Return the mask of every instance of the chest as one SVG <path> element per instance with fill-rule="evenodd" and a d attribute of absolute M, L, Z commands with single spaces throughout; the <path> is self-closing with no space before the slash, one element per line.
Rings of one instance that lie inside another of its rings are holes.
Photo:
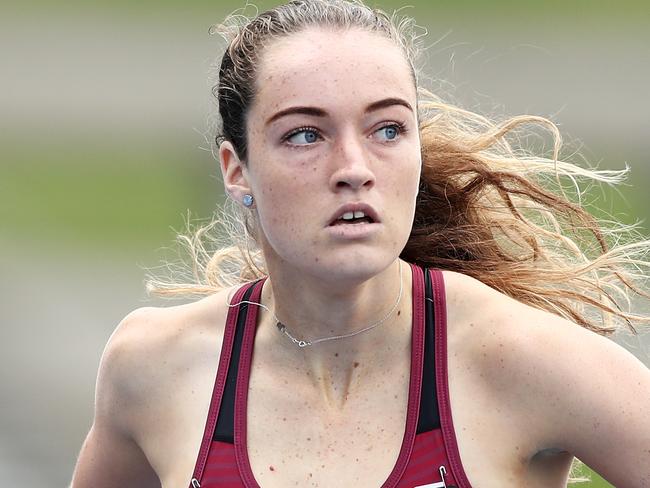
<path fill-rule="evenodd" d="M 245 413 L 246 421 L 246 450 L 250 469 L 258 484 L 264 488 L 278 486 L 332 486 L 332 480 L 337 480 L 338 486 L 376 487 L 381 485 L 391 473 L 402 447 L 407 415 L 409 377 L 407 364 L 404 374 L 394 375 L 376 382 L 367 394 L 345 400 L 343 405 L 316 408 L 313 400 L 301 389 L 290 391 L 267 378 L 267 368 L 252 368 L 249 382 Z M 142 424 L 148 427 L 142 433 L 144 450 L 161 480 L 163 488 L 187 486 L 193 472 L 202 438 L 210 398 L 201 392 L 214 378 L 214 374 L 198 373 L 184 386 L 178 385 L 175 395 L 188 401 L 167 402 L 165 408 L 160 402 L 147 416 L 155 422 Z M 341 399 L 332 397 L 333 403 Z"/>
<path fill-rule="evenodd" d="M 406 424 L 409 387 L 409 361 L 399 361 L 393 373 L 382 378 L 351 380 L 352 385 L 348 393 L 333 385 L 330 391 L 316 390 L 297 387 L 281 388 L 268 378 L 263 367 L 251 375 L 247 416 L 247 448 L 252 474 L 262 487 L 309 486 L 331 486 L 334 479 L 338 486 L 379 487 L 387 479 L 394 467 L 401 451 Z M 367 382 L 362 389 L 356 389 L 358 381 Z"/>
<path fill-rule="evenodd" d="M 407 411 L 410 361 L 406 358 L 391 364 L 391 374 L 369 380 L 364 393 L 345 397 L 345 392 L 332 389 L 331 396 L 324 401 L 292 381 L 282 382 L 262 364 L 252 364 L 245 413 L 248 462 L 253 475 L 261 487 L 290 486 L 332 486 L 332 480 L 337 480 L 337 486 L 378 487 L 386 480 L 398 459 L 404 435 Z M 492 395 L 481 386 L 480 372 L 473 369 L 471 359 L 464 356 L 460 347 L 455 349 L 453 331 L 449 336 L 450 348 L 448 362 L 449 394 L 455 433 L 464 470 L 473 486 L 488 487 L 536 486 L 530 482 L 528 460 L 532 447 L 526 438 L 524 428 L 510 421 L 507 408 L 495 401 Z M 165 487 L 187 486 L 195 465 L 208 411 L 215 374 L 213 359 L 192 367 L 147 409 L 140 443 Z M 565 456 L 545 470 L 546 487 L 563 486 L 570 459 Z"/>

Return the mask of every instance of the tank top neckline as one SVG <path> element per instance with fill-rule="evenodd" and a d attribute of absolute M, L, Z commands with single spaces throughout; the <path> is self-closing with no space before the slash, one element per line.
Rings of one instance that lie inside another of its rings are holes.
<path fill-rule="evenodd" d="M 405 430 L 401 446 L 396 463 L 387 478 L 381 486 L 387 488 L 395 486 L 401 477 L 408 463 L 416 434 L 420 402 L 424 345 L 424 301 L 423 270 L 418 266 L 411 264 L 412 274 L 412 325 L 410 377 Z M 234 441 L 236 458 L 243 480 L 248 487 L 255 488 L 260 488 L 253 474 L 247 449 L 247 408 L 248 390 L 254 342 L 257 323 L 258 307 L 251 307 L 249 311 L 245 325 L 235 397 L 234 428 Z M 250 300 L 256 303 L 260 299 L 264 278 L 254 285 Z"/>
<path fill-rule="evenodd" d="M 410 263 L 412 273 L 413 307 L 411 345 L 411 360 L 406 422 L 404 435 L 396 463 L 381 488 L 403 487 L 404 475 L 410 480 L 423 479 L 419 470 L 414 476 L 412 455 L 416 455 L 416 464 L 420 466 L 424 438 L 431 442 L 433 432 L 445 454 L 435 462 L 446 466 L 451 479 L 444 485 L 444 481 L 420 486 L 446 486 L 453 488 L 471 488 L 461 460 L 452 417 L 448 376 L 447 319 L 445 281 L 441 270 L 424 268 Z M 246 443 L 247 397 L 258 310 L 244 303 L 229 309 L 214 384 L 203 435 L 189 488 L 197 488 L 203 484 L 204 471 L 214 448 L 230 450 L 231 454 L 219 451 L 219 470 L 225 469 L 228 477 L 237 476 L 246 488 L 260 488 L 251 470 Z M 243 300 L 259 302 L 264 279 L 244 284 L 234 294 L 230 303 L 236 304 Z M 228 457 L 235 471 L 222 464 Z M 438 452 L 436 447 L 431 453 Z"/>

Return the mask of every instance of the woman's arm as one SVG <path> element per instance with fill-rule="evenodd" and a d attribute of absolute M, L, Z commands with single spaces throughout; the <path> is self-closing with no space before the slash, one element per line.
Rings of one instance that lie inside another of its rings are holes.
<path fill-rule="evenodd" d="M 550 314 L 523 306 L 521 310 L 509 311 L 502 317 L 502 325 L 497 327 L 499 339 L 486 366 L 493 373 L 489 375 L 506 402 L 516 405 L 518 414 L 526 418 L 531 432 L 537 433 L 540 448 L 556 448 L 569 451 L 618 488 L 650 488 L 650 370 L 625 349 L 604 337 Z"/>
<path fill-rule="evenodd" d="M 122 321 L 109 341 L 101 359 L 96 387 L 94 422 L 81 450 L 73 476 L 71 488 L 107 488 L 136 486 L 146 488 L 157 488 L 161 486 L 158 477 L 134 438 L 132 426 L 134 418 L 131 406 L 134 387 L 138 384 L 137 351 L 135 347 L 139 321 L 147 320 L 147 309 L 139 309 L 128 316 Z"/>

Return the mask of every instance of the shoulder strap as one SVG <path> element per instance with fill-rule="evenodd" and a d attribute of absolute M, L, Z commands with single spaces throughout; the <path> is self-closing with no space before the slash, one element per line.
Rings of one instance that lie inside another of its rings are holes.
<path fill-rule="evenodd" d="M 222 401 L 230 361 L 239 315 L 246 315 L 246 309 L 242 306 L 236 307 L 231 307 L 228 312 L 217 371 L 203 436 L 193 474 L 192 484 L 195 480 L 201 480 L 209 452 Z M 237 303 L 249 296 L 253 288 L 254 283 L 241 286 L 232 297 L 232 303 Z"/>
<path fill-rule="evenodd" d="M 445 285 L 443 273 L 439 270 L 432 270 L 431 276 L 434 294 L 436 325 L 435 323 L 436 373 L 436 383 L 438 395 L 438 407 L 440 412 L 441 430 L 443 439 L 449 462 L 449 467 L 457 483 L 459 488 L 471 488 L 470 483 L 463 468 L 452 419 L 448 377 L 448 363 L 447 314 Z"/>

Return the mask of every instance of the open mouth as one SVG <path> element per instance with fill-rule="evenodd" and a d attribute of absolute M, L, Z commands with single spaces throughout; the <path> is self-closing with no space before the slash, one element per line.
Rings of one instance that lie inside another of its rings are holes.
<path fill-rule="evenodd" d="M 352 211 L 344 213 L 340 218 L 333 221 L 330 225 L 334 226 L 339 225 L 356 225 L 366 223 L 374 223 L 374 219 L 366 214 L 362 211 L 357 211 L 351 212 Z"/>

